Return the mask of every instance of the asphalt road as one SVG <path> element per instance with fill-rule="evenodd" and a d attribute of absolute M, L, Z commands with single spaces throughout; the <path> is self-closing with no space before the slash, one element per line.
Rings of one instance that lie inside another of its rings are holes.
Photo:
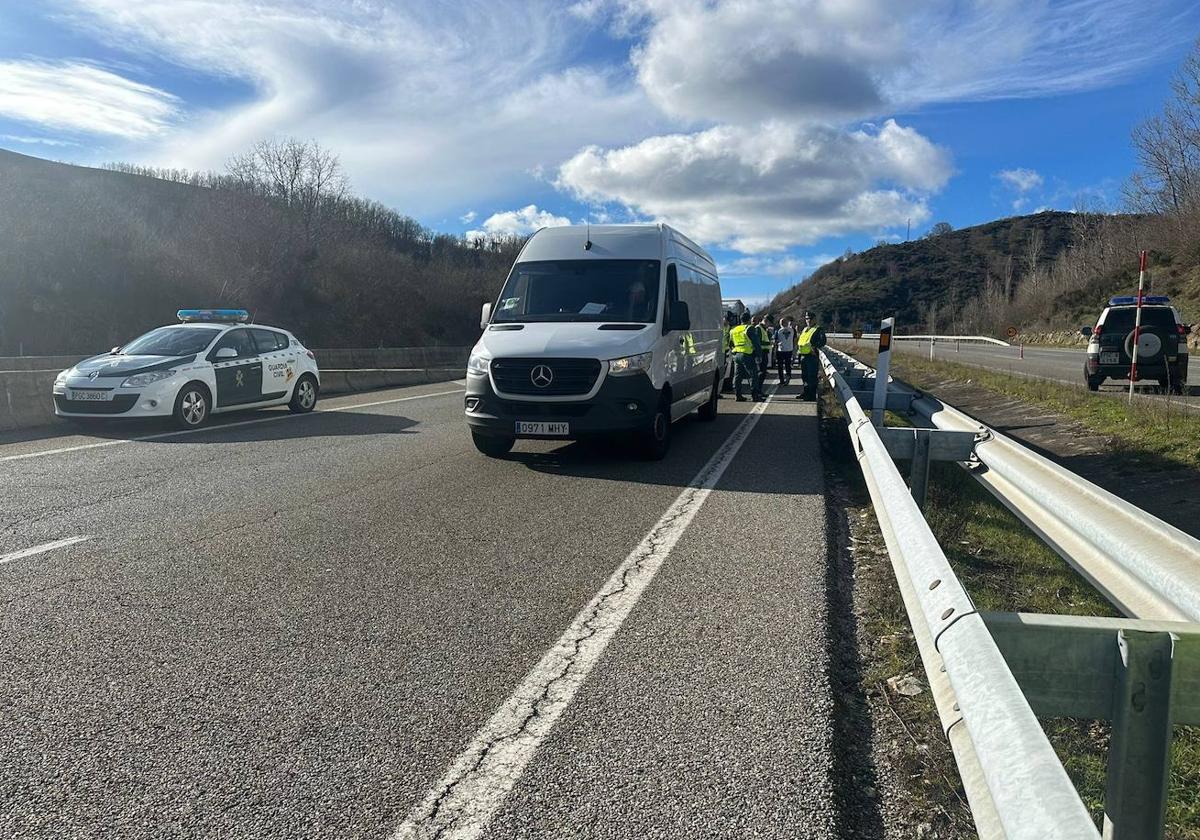
<path fill-rule="evenodd" d="M 234 416 L 198 433 L 165 434 L 157 427 L 108 425 L 81 433 L 0 436 L 0 719 L 0 837 L 157 838 L 628 837 L 707 836 L 829 838 L 844 833 L 835 803 L 826 597 L 828 544 L 815 407 L 789 398 L 756 405 L 723 400 L 717 422 L 683 421 L 665 462 L 632 461 L 615 447 L 527 441 L 502 461 L 477 455 L 462 423 L 460 386 L 445 383 L 325 400 L 319 413 L 298 417 L 272 411 Z"/>
<path fill-rule="evenodd" d="M 1058 381 L 1082 387 L 1084 383 L 1083 374 L 1084 348 L 1011 347 L 977 344 L 956 344 L 952 342 L 937 342 L 934 347 L 934 358 L 1008 373 Z M 1189 358 L 1188 384 L 1192 395 L 1200 395 L 1200 361 L 1193 353 Z M 927 359 L 929 355 L 929 342 L 897 341 L 892 345 L 898 352 L 922 354 Z M 1108 380 L 1101 387 L 1101 391 L 1119 392 L 1128 390 L 1128 380 Z M 1157 382 L 1137 385 L 1138 392 L 1158 392 Z"/>

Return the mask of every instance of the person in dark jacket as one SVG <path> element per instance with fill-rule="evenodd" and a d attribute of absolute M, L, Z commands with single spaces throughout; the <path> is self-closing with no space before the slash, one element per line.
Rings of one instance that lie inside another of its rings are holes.
<path fill-rule="evenodd" d="M 797 354 L 799 358 L 803 388 L 802 393 L 796 398 L 811 401 L 816 399 L 819 365 L 818 350 L 826 345 L 826 337 L 823 328 L 817 323 L 815 314 L 811 312 L 804 312 L 804 325 L 797 338 Z"/>

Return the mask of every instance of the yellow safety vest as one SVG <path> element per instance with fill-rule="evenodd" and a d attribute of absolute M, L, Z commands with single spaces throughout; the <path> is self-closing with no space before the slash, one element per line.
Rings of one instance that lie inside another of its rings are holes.
<path fill-rule="evenodd" d="M 760 325 L 758 328 L 761 336 L 761 346 L 764 352 L 769 348 L 770 342 L 770 335 L 768 329 Z"/>
<path fill-rule="evenodd" d="M 798 340 L 798 351 L 800 355 L 806 355 L 812 353 L 811 341 L 813 336 L 820 327 L 810 327 L 803 330 L 800 334 Z"/>
<path fill-rule="evenodd" d="M 750 325 L 743 324 L 733 327 L 729 334 L 733 352 L 741 354 L 750 355 L 754 352 L 753 344 L 747 334 Z"/>
<path fill-rule="evenodd" d="M 731 334 L 731 328 L 726 324 L 723 328 L 723 346 L 726 352 L 732 352 L 732 345 L 730 336 Z"/>

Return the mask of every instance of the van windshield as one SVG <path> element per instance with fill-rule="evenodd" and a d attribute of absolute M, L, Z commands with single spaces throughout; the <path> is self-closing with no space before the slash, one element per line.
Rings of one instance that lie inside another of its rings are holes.
<path fill-rule="evenodd" d="M 660 262 L 656 260 L 566 260 L 562 261 L 534 261 L 518 263 L 506 282 L 493 317 L 493 322 L 626 322 L 653 323 L 657 319 Z"/>

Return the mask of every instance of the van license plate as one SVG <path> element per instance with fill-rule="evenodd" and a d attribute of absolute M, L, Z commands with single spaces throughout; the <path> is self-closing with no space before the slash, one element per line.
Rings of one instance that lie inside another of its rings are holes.
<path fill-rule="evenodd" d="M 569 422 L 538 422 L 516 421 L 516 434 L 524 435 L 569 436 Z"/>
<path fill-rule="evenodd" d="M 1119 352 L 1105 352 L 1100 354 L 1100 364 L 1120 364 Z"/>

